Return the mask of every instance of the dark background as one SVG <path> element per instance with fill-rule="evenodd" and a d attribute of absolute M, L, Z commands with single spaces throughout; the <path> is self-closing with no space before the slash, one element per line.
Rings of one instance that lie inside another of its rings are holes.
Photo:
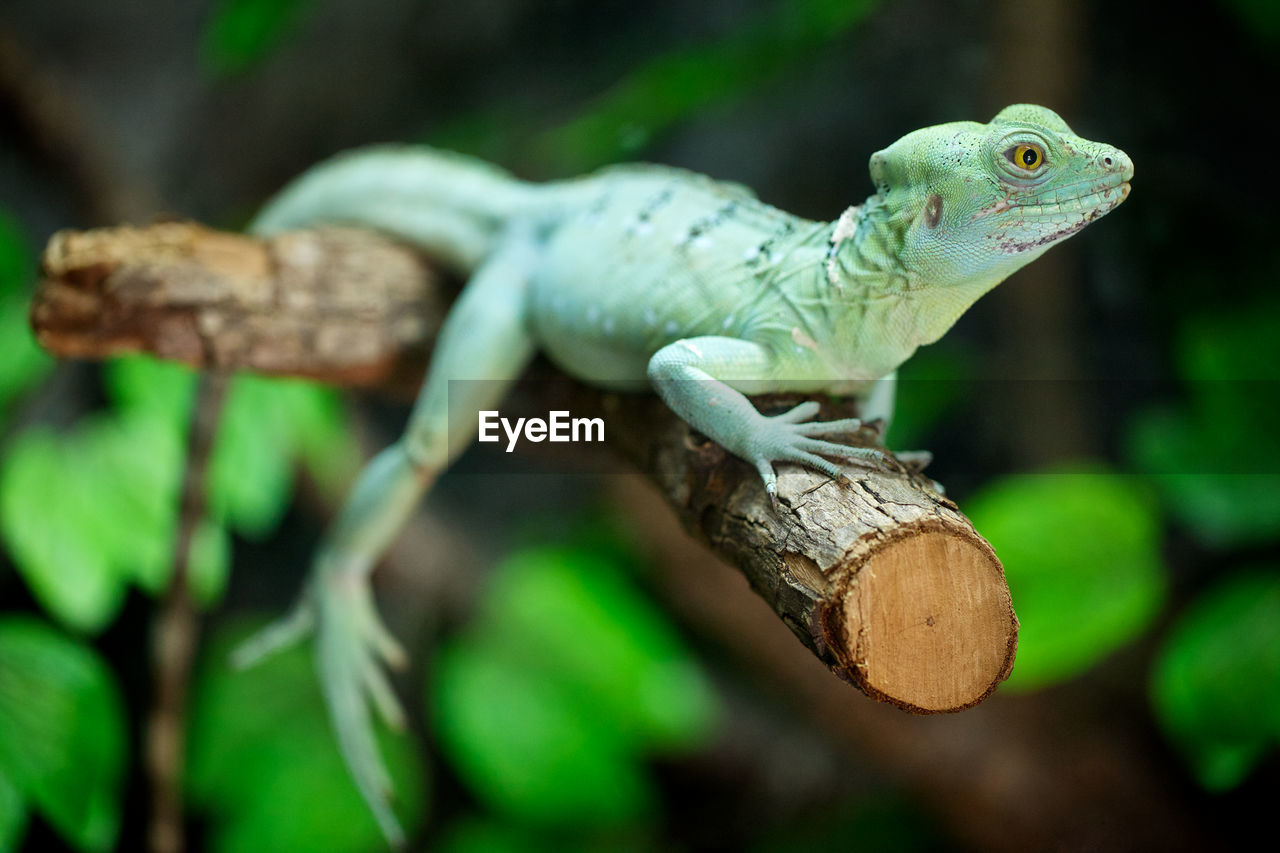
<path fill-rule="evenodd" d="M 529 543 L 592 540 L 620 514 L 628 559 L 644 564 L 635 581 L 694 649 L 719 697 L 718 727 L 695 750 L 650 762 L 658 802 L 620 827 L 495 818 L 496 834 L 463 837 L 458 822 L 495 809 L 441 751 L 430 720 L 417 720 L 433 781 L 430 812 L 416 838 L 461 849 L 649 848 L 1087 849 L 1230 849 L 1267 830 L 1280 779 L 1274 724 L 1261 763 L 1226 790 L 1206 792 L 1154 711 L 1148 681 L 1178 620 L 1201 596 L 1246 568 L 1274 580 L 1280 564 L 1280 512 L 1273 421 L 1277 354 L 1275 146 L 1280 17 L 1266 1 L 1221 0 L 1186 10 L 1151 2 L 673 2 L 318 0 L 224 2 L 5 0 L 0 8 L 0 202 L 36 253 L 53 231 L 177 216 L 238 229 L 272 191 L 322 157 L 372 141 L 426 142 L 481 155 L 532 181 L 568 177 L 611 162 L 643 158 L 748 184 L 768 203 L 814 219 L 832 219 L 870 193 L 867 157 L 913 128 L 957 119 L 987 120 L 1007 103 L 1038 102 L 1057 110 L 1079 134 L 1120 146 L 1136 162 L 1132 196 L 1122 207 L 998 288 L 905 369 L 898 443 L 934 450 L 932 474 L 965 504 L 1005 476 L 1079 465 L 1108 471 L 1151 497 L 1164 594 L 1158 607 L 1087 670 L 1008 694 L 951 719 L 914 719 L 875 705 L 821 672 L 734 575 L 689 546 L 628 477 L 549 472 L 516 459 L 469 456 L 433 493 L 415 543 L 427 580 L 403 556 L 381 579 L 398 632 L 416 640 L 416 659 L 469 620 L 489 566 Z M 290 602 L 326 513 L 304 491 L 270 537 L 235 540 L 232 584 L 205 624 L 219 626 L 242 609 L 279 612 Z M 119 679 L 135 745 L 150 692 L 145 657 L 154 600 L 133 591 L 110 628 L 90 638 Z M 62 365 L 17 401 L 3 430 L 10 439 L 35 423 L 64 427 L 107 404 L 96 365 Z M 1204 484 L 1194 478 L 1138 476 L 1223 474 L 1255 477 L 1216 510 L 1230 517 L 1241 499 L 1260 521 L 1245 530 L 1196 523 Z M 360 399 L 350 417 L 366 453 L 392 438 L 406 411 L 399 401 Z M 141 849 L 147 820 L 146 779 L 131 752 L 119 849 Z M 41 611 L 17 574 L 0 568 L 0 609 Z M 1181 430 L 1140 429 L 1155 410 L 1193 411 Z M 192 849 L 220 849 L 208 813 L 190 823 Z M 29 849 L 64 843 L 40 818 L 31 818 Z M 1069 552 L 1078 542 L 1034 533 L 1046 551 Z M 1280 670 L 1252 670 L 1264 685 L 1280 683 Z M 1188 736 L 1213 740 L 1212 715 Z M 1280 706 L 1253 709 L 1255 717 L 1280 721 Z"/>

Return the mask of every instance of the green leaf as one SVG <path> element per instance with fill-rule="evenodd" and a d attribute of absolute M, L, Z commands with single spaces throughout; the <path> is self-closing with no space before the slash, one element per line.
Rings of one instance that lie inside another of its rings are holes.
<path fill-rule="evenodd" d="M 43 624 L 21 616 L 0 619 L 0 771 L 31 803 L 63 837 L 79 849 L 90 851 L 109 850 L 114 844 L 120 824 L 120 792 L 125 756 L 125 728 L 122 704 L 110 672 L 91 649 L 69 639 Z"/>
<path fill-rule="evenodd" d="M 945 419 L 947 413 L 963 401 L 972 388 L 973 371 L 968 352 L 945 340 L 939 344 L 922 349 L 900 368 L 896 391 L 896 403 L 885 445 L 899 450 L 920 448 L 929 430 Z"/>
<path fill-rule="evenodd" d="M 433 853 L 643 853 L 662 848 L 656 842 L 649 827 L 643 826 L 597 830 L 590 827 L 566 827 L 562 829 L 500 821 L 487 817 L 466 816 L 455 820 L 445 828 L 443 835 L 432 847 Z"/>
<path fill-rule="evenodd" d="M 246 536 L 261 536 L 273 529 L 287 507 L 293 488 L 295 460 L 302 456 L 324 482 L 333 484 L 341 473 L 350 471 L 357 455 L 345 428 L 344 414 L 333 393 L 312 383 L 238 375 L 227 397 L 209 470 L 208 494 L 210 514 Z"/>
<path fill-rule="evenodd" d="M 281 43 L 291 28 L 295 26 L 309 6 L 315 4 L 310 0 L 221 0 L 203 34 L 202 45 L 205 60 L 213 73 L 226 76 L 244 72 L 261 61 Z"/>
<path fill-rule="evenodd" d="M 100 631 L 114 616 L 130 582 L 154 593 L 164 588 L 171 572 L 177 505 L 183 461 L 183 442 L 172 420 L 154 415 L 100 415 L 83 420 L 72 433 L 60 436 L 41 429 L 28 430 L 15 440 L 0 470 L 0 527 L 21 574 L 45 609 L 65 624 L 83 631 Z"/>
<path fill-rule="evenodd" d="M 35 275 L 32 260 L 35 256 L 34 250 L 16 219 L 0 208 L 0 410 L 47 372 L 52 366 L 52 359 L 37 346 L 29 321 L 29 291 Z"/>
<path fill-rule="evenodd" d="M 1184 753 L 1201 785 L 1211 790 L 1227 790 L 1239 784 L 1268 751 L 1280 744 L 1280 570 L 1273 567 L 1233 575 L 1199 596 L 1178 619 L 1159 650 L 1152 673 L 1151 694 L 1156 713 L 1162 728 Z"/>
<path fill-rule="evenodd" d="M 452 822 L 437 846 L 437 853 L 556 853 L 564 848 L 558 845 L 554 846 L 541 839 L 529 828 L 499 823 L 474 817 L 467 817 Z"/>
<path fill-rule="evenodd" d="M 446 647 L 436 659 L 433 689 L 441 744 L 463 778 L 494 809 L 529 822 L 595 824 L 632 820 L 653 808 L 655 794 L 647 778 L 640 771 L 621 732 L 611 719 L 597 715 L 564 685 L 521 666 L 498 651 L 473 642 Z"/>
<path fill-rule="evenodd" d="M 0 208 L 0 297 L 24 296 L 28 284 L 34 279 L 33 248 L 18 220 L 6 210 Z"/>
<path fill-rule="evenodd" d="M 633 588 L 615 566 L 592 551 L 572 548 L 526 549 L 512 557 L 495 571 L 480 630 L 499 641 L 523 666 L 549 669 L 554 677 L 585 696 L 598 713 L 615 721 L 618 728 L 640 748 L 674 747 L 695 743 L 710 733 L 715 711 L 714 698 L 701 672 L 663 616 Z"/>
<path fill-rule="evenodd" d="M 1213 547 L 1235 547 L 1261 544 L 1280 537 L 1280 447 L 1274 439 L 1280 432 L 1280 394 L 1275 393 L 1280 375 L 1280 336 L 1275 335 L 1274 318 L 1280 310 L 1280 301 L 1273 298 L 1229 313 L 1191 312 L 1179 331 L 1175 355 L 1186 394 L 1185 405 L 1148 409 L 1130 422 L 1127 438 L 1128 453 L 1138 468 L 1152 475 L 1170 512 L 1202 542 Z"/>
<path fill-rule="evenodd" d="M 137 414 L 151 414 L 171 422 L 175 430 L 185 434 L 193 405 L 198 379 L 195 372 L 181 364 L 159 360 L 150 356 L 139 355 L 113 359 L 105 366 L 104 377 L 109 395 L 119 410 Z"/>
<path fill-rule="evenodd" d="M 0 853 L 6 853 L 17 850 L 25 830 L 26 820 L 26 808 L 21 794 L 16 785 L 4 772 L 4 768 L 0 766 Z"/>
<path fill-rule="evenodd" d="M 277 380 L 271 385 L 280 396 L 280 401 L 286 411 L 296 452 L 304 465 L 322 489 L 335 498 L 340 498 L 361 464 L 359 448 L 348 428 L 347 416 L 342 397 L 336 390 L 302 380 Z"/>
<path fill-rule="evenodd" d="M 203 519 L 196 528 L 191 544 L 189 559 L 190 584 L 193 596 L 197 602 L 207 606 L 220 600 L 225 589 L 231 565 L 231 544 L 229 536 L 225 528 L 207 519 Z"/>
<path fill-rule="evenodd" d="M 977 530 L 990 541 L 1005 567 L 1015 607 L 1021 623 L 1017 661 L 1007 687 L 1030 690 L 1078 675 L 1104 656 L 1142 634 L 1165 598 L 1166 577 L 1159 553 L 1159 522 L 1149 500 L 1135 479 L 1102 472 L 1025 475 L 999 479 L 964 507 Z"/>
<path fill-rule="evenodd" d="M 83 505 L 76 527 L 65 532 L 67 536 L 83 536 L 110 559 L 121 582 L 135 582 L 152 595 L 164 589 L 171 575 L 181 487 L 185 464 L 185 442 L 182 430 L 176 424 L 157 414 L 127 413 L 92 417 L 81 422 L 65 446 L 69 467 L 67 483 L 82 497 Z"/>
<path fill-rule="evenodd" d="M 116 360 L 107 368 L 107 384 L 117 409 L 84 419 L 71 432 L 59 435 L 35 429 L 19 436 L 0 468 L 0 527 L 22 574 L 41 604 L 61 621 L 83 631 L 98 631 L 114 617 L 130 582 L 153 594 L 164 589 L 171 578 L 182 480 L 186 462 L 186 437 L 197 377 L 184 368 L 141 357 Z M 264 534 L 275 525 L 290 500 L 295 461 L 302 453 L 334 483 L 339 470 L 350 470 L 355 453 L 334 394 L 307 383 L 237 377 L 230 389 L 208 473 L 209 518 L 202 522 L 192 546 L 192 582 L 197 599 L 208 604 L 222 593 L 230 559 L 229 526 L 244 534 Z"/>
<path fill-rule="evenodd" d="M 316 680 L 308 649 L 299 648 L 277 655 L 244 672 L 229 669 L 230 652 L 249 630 L 220 631 L 206 649 L 197 677 L 189 741 L 188 786 L 193 805 L 213 818 L 212 849 L 223 853 L 275 850 L 340 852 L 382 849 L 386 843 L 339 754 Z M 426 788 L 413 741 L 405 736 L 382 736 L 379 741 L 394 781 L 398 813 L 410 834 L 422 822 L 426 808 Z"/>
<path fill-rule="evenodd" d="M 689 747 L 709 734 L 715 715 L 714 697 L 700 672 L 665 621 L 626 580 L 613 562 L 582 548 L 534 548 L 516 554 L 495 571 L 484 598 L 484 608 L 465 634 L 440 654 L 428 696 L 436 711 L 440 741 L 469 785 L 497 811 L 521 820 L 552 824 L 614 825 L 641 817 L 652 809 L 656 794 L 641 762 L 652 751 Z"/>
<path fill-rule="evenodd" d="M 42 607 L 65 624 L 83 631 L 98 631 L 110 621 L 123 599 L 123 586 L 109 556 L 84 534 L 83 519 L 91 510 L 84 495 L 70 479 L 76 476 L 56 436 L 43 430 L 28 430 L 14 441 L 0 468 L 0 527 L 17 569 Z"/>

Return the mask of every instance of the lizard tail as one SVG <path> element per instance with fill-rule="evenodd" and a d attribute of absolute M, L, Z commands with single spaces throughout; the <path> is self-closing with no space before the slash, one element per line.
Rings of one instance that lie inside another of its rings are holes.
<path fill-rule="evenodd" d="M 534 186 L 518 181 L 500 168 L 467 156 L 416 146 L 381 146 L 344 153 L 313 168 L 280 191 L 260 212 L 249 227 L 258 236 L 321 224 L 346 224 L 373 228 L 423 249 L 435 259 L 469 273 L 490 253 L 506 221 L 532 201 Z"/>

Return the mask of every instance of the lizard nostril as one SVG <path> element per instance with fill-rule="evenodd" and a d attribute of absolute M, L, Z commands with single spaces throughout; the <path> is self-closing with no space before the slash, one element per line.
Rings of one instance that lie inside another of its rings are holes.
<path fill-rule="evenodd" d="M 1107 156 L 1103 158 L 1103 165 L 1109 168 L 1112 167 L 1114 162 L 1112 156 Z"/>

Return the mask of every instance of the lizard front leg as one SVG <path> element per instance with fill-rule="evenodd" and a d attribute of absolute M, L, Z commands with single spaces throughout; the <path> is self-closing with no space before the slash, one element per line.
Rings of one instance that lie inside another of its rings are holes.
<path fill-rule="evenodd" d="M 849 479 L 840 466 L 823 457 L 828 456 L 854 461 L 878 460 L 884 456 L 878 449 L 847 446 L 818 437 L 859 429 L 861 420 L 853 418 L 824 422 L 805 422 L 819 412 L 817 402 L 805 402 L 776 417 L 761 415 L 744 395 L 726 383 L 767 380 L 775 374 L 776 359 L 764 345 L 726 337 L 707 336 L 676 341 L 657 351 L 650 360 L 647 375 L 662 398 L 682 419 L 757 469 L 772 500 L 777 492 L 775 462 L 794 462 L 820 471 L 836 479 Z"/>
<path fill-rule="evenodd" d="M 473 275 L 443 325 L 424 386 L 402 438 L 377 456 L 362 472 L 352 492 L 323 541 L 301 602 L 290 616 L 259 634 L 237 652 L 237 663 L 247 665 L 314 632 L 318 674 L 342 752 L 357 785 L 387 837 L 395 844 L 403 843 L 403 834 L 389 806 L 390 781 L 374 740 L 370 704 L 395 728 L 404 718 L 382 666 L 403 664 L 405 654 L 383 625 L 373 604 L 368 575 L 435 478 L 471 441 L 477 429 L 476 410 L 494 407 L 526 366 L 535 348 L 526 317 L 528 280 L 538 249 L 532 238 L 512 237 Z"/>

